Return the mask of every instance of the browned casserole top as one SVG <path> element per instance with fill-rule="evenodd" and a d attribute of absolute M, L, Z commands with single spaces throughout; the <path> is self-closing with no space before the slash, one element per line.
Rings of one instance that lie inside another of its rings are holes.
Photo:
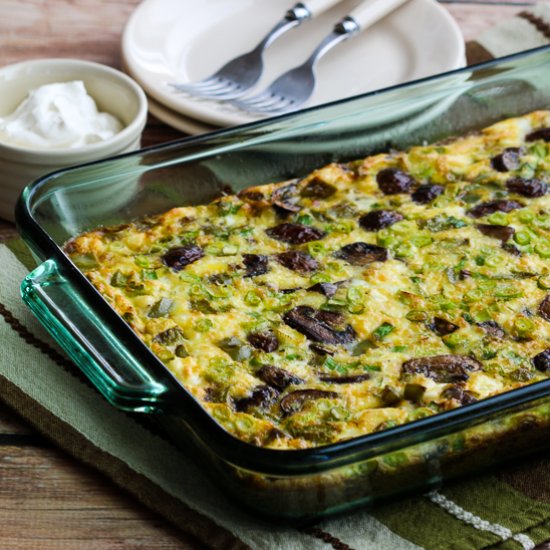
<path fill-rule="evenodd" d="M 543 111 L 505 120 L 474 134 L 442 144 L 413 147 L 409 151 L 380 154 L 344 165 L 333 163 L 297 180 L 257 187 L 203 206 L 175 208 L 163 214 L 123 226 L 97 229 L 75 238 L 65 247 L 68 255 L 134 330 L 218 422 L 239 438 L 261 446 L 286 449 L 310 447 L 355 437 L 459 406 L 546 378 L 550 369 L 550 112 Z"/>

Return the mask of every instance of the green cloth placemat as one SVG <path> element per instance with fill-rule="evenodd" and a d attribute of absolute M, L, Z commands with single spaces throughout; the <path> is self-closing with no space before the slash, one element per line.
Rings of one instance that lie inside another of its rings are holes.
<path fill-rule="evenodd" d="M 21 241 L 12 241 L 8 246 L 0 245 L 0 263 L 3 273 L 0 284 L 0 397 L 43 433 L 72 455 L 101 471 L 148 506 L 161 514 L 183 531 L 193 535 L 208 547 L 228 549 L 274 549 L 405 550 L 424 548 L 437 550 L 494 548 L 511 549 L 530 549 L 550 538 L 550 460 L 540 458 L 496 474 L 447 485 L 444 490 L 424 496 L 400 499 L 370 511 L 360 510 L 301 530 L 273 525 L 242 512 L 223 496 L 182 452 L 144 428 L 130 416 L 113 408 L 90 386 L 21 302 L 19 291 L 20 283 L 32 265 L 32 259 Z"/>

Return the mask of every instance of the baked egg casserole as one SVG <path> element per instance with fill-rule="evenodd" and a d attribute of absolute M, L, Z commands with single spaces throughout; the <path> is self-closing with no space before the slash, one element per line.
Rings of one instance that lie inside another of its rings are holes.
<path fill-rule="evenodd" d="M 477 133 L 440 143 L 413 147 L 405 152 L 391 151 L 344 164 L 332 163 L 298 179 L 254 187 L 201 206 L 182 207 L 121 226 L 100 228 L 81 235 L 66 243 L 65 252 L 104 297 L 215 420 L 236 437 L 259 446 L 278 449 L 300 449 L 333 443 L 381 430 L 463 405 L 545 379 L 550 375 L 550 111 L 539 111 L 497 123 Z"/>

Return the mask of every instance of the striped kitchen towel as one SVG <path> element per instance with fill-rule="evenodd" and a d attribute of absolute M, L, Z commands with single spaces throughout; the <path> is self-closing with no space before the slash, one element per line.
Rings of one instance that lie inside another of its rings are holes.
<path fill-rule="evenodd" d="M 370 510 L 359 510 L 300 529 L 267 523 L 242 511 L 220 493 L 185 455 L 162 438 L 148 431 L 132 417 L 111 407 L 81 375 L 21 302 L 19 284 L 32 266 L 32 259 L 21 240 L 0 246 L 0 264 L 3 270 L 0 288 L 0 398 L 30 422 L 34 427 L 76 458 L 98 469 L 146 505 L 161 514 L 184 532 L 192 535 L 209 548 L 275 550 L 323 550 L 331 547 L 340 550 L 411 550 L 421 548 L 437 550 L 497 548 L 506 549 L 550 549 L 544 542 L 550 539 L 550 459 L 540 456 L 474 479 L 447 484 L 441 491 L 399 499 Z"/>

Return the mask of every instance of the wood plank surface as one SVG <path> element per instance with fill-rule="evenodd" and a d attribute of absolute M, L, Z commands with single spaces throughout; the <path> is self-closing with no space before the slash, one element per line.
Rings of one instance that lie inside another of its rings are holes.
<path fill-rule="evenodd" d="M 165 521 L 147 510 L 115 487 L 101 475 L 82 465 L 53 446 L 29 427 L 12 411 L 2 405 L 0 409 L 0 549 L 27 550 L 100 549 L 161 549 L 200 548 L 199 544 L 187 536 L 183 536 Z M 140 0 L 0 0 L 0 66 L 28 59 L 50 57 L 70 57 L 86 59 L 120 67 L 120 37 L 125 22 Z M 466 4 L 444 4 L 461 25 L 466 39 L 475 38 L 482 30 L 524 8 L 519 7 Z M 180 138 L 182 134 L 150 117 L 143 140 L 145 146 Z M 0 231 L 10 229 L 10 224 L 0 223 Z"/>

